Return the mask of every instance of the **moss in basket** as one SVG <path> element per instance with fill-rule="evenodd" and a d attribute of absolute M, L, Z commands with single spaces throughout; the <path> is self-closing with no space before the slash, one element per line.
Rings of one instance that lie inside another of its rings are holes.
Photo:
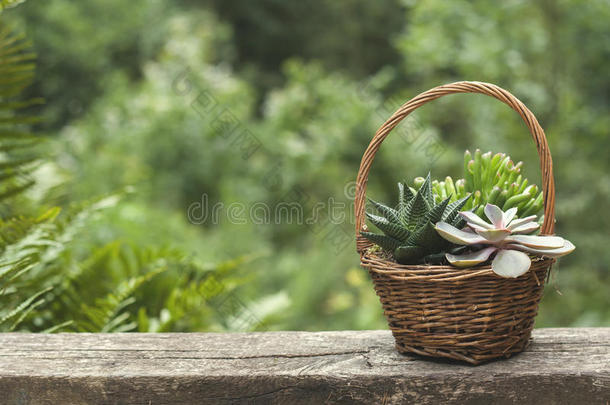
<path fill-rule="evenodd" d="M 450 196 L 450 203 L 460 199 L 471 193 L 473 197 L 463 206 L 464 210 L 473 210 L 480 218 L 484 213 L 484 207 L 489 203 L 496 205 L 505 211 L 511 208 L 517 208 L 516 216 L 520 218 L 532 215 L 538 215 L 543 207 L 543 197 L 537 185 L 530 185 L 522 173 L 523 162 L 514 163 L 509 156 L 503 153 L 498 153 L 494 155 L 490 152 L 482 153 L 478 148 L 473 155 L 467 150 L 464 154 L 464 178 L 453 181 L 451 177 L 446 177 L 444 181 L 432 180 L 432 190 L 435 201 L 439 202 Z M 426 181 L 421 176 L 414 180 L 415 191 Z"/>
<path fill-rule="evenodd" d="M 446 252 L 456 254 L 465 248 L 456 245 L 442 238 L 435 229 L 435 224 L 441 220 L 457 228 L 461 228 L 467 223 L 458 214 L 469 199 L 470 194 L 450 203 L 451 195 L 437 203 L 434 198 L 429 174 L 416 192 L 405 184 L 398 182 L 399 194 L 399 201 L 396 209 L 370 199 L 369 200 L 381 215 L 366 214 L 367 218 L 384 234 L 379 234 L 363 231 L 361 235 L 393 255 L 397 262 L 403 264 L 417 264 L 422 263 L 435 264 L 444 262 Z"/>

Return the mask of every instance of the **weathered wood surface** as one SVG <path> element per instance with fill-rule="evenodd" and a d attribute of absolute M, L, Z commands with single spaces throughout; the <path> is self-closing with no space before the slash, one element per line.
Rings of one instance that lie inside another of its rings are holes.
<path fill-rule="evenodd" d="M 288 332 L 218 334 L 0 334 L 0 404 L 198 404 L 268 403 L 289 404 L 358 403 L 369 404 L 384 403 L 537 404 L 608 404 L 610 400 L 610 328 L 584 328 L 580 329 L 536 329 L 531 347 L 527 351 L 510 359 L 477 366 L 423 360 L 398 354 L 393 347 L 393 339 L 388 331 Z"/>

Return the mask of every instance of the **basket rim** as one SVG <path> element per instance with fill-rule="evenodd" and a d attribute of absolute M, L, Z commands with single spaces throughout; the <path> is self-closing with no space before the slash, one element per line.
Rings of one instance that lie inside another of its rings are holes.
<path fill-rule="evenodd" d="M 420 264 L 416 265 L 404 264 L 400 264 L 395 261 L 380 256 L 367 249 L 361 255 L 360 265 L 371 272 L 397 280 L 428 281 L 451 281 L 466 280 L 479 277 L 491 276 L 501 280 L 517 280 L 532 274 L 537 278 L 535 274 L 535 270 L 551 266 L 556 262 L 556 258 L 543 257 L 530 255 L 531 263 L 530 269 L 522 275 L 516 278 L 508 278 L 502 277 L 493 272 L 490 263 L 477 265 L 472 267 L 460 268 L 449 265 Z"/>

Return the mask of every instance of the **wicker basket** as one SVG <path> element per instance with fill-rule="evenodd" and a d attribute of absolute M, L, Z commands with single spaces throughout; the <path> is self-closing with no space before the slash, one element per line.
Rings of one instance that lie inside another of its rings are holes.
<path fill-rule="evenodd" d="M 424 104 L 445 95 L 456 93 L 478 93 L 491 96 L 507 104 L 521 116 L 527 125 L 536 144 L 541 164 L 544 202 L 544 221 L 540 234 L 552 234 L 554 226 L 554 183 L 551 157 L 544 132 L 534 115 L 520 101 L 507 91 L 492 84 L 477 82 L 458 82 L 434 88 L 418 95 L 400 107 L 379 129 L 366 150 L 362 159 L 357 179 L 355 202 L 357 249 L 361 257 L 361 265 L 369 270 L 399 352 L 460 360 L 475 364 L 521 352 L 528 345 L 544 284 L 554 259 L 534 259 L 528 272 L 515 279 L 503 278 L 494 274 L 488 264 L 465 269 L 441 265 L 401 265 L 370 252 L 371 243 L 359 234 L 366 229 L 364 218 L 367 178 L 375 155 L 383 141 L 394 127 L 414 110 Z"/>

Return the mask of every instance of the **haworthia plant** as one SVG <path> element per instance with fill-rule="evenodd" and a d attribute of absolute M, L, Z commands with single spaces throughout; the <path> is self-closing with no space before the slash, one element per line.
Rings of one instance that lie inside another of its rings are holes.
<path fill-rule="evenodd" d="M 470 194 L 451 202 L 451 195 L 439 202 L 435 202 L 429 173 L 416 191 L 405 184 L 399 182 L 399 202 L 396 208 L 392 208 L 384 204 L 371 200 L 370 201 L 380 215 L 375 215 L 367 212 L 366 216 L 383 234 L 367 232 L 360 233 L 365 237 L 386 251 L 392 254 L 396 261 L 402 264 L 439 263 L 444 261 L 444 253 L 448 251 L 456 253 L 455 246 L 441 237 L 435 230 L 434 225 L 440 221 L 444 221 L 458 228 L 464 227 L 465 222 L 458 214 L 470 198 Z"/>

